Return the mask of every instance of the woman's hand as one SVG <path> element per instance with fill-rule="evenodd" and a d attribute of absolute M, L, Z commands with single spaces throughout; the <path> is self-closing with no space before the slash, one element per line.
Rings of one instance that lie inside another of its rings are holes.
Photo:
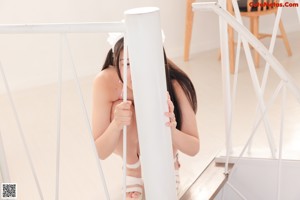
<path fill-rule="evenodd" d="M 121 102 L 121 103 L 115 106 L 114 115 L 114 119 L 113 117 L 112 123 L 114 123 L 118 131 L 121 131 L 125 125 L 126 126 L 127 126 L 131 124 L 132 118 L 132 112 L 133 114 L 132 107 L 132 102 L 130 101 L 124 101 L 126 102 Z"/>
<path fill-rule="evenodd" d="M 166 116 L 170 119 L 168 120 L 170 121 L 166 122 L 166 126 L 170 127 L 172 132 L 173 131 L 176 129 L 177 122 L 176 121 L 176 117 L 174 113 L 174 105 L 170 98 L 170 96 L 168 92 L 167 94 L 167 100 L 169 111 L 170 112 L 166 112 L 165 115 Z"/>

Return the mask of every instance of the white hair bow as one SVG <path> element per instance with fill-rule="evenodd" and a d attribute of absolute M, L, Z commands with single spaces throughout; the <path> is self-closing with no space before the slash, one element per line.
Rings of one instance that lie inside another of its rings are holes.
<path fill-rule="evenodd" d="M 114 48 L 116 43 L 122 38 L 124 37 L 124 33 L 122 32 L 112 32 L 107 34 L 109 34 L 109 35 L 107 39 L 108 44 L 109 43 L 111 47 L 113 52 L 114 52 Z M 161 30 L 162 36 L 162 41 L 164 44 L 165 39 L 165 35 L 163 30 Z"/>
<path fill-rule="evenodd" d="M 124 33 L 122 32 L 111 32 L 113 33 L 109 33 L 109 38 L 108 36 L 107 41 L 110 45 L 112 49 L 113 52 L 114 50 L 115 45 L 123 36 L 124 38 Z"/>

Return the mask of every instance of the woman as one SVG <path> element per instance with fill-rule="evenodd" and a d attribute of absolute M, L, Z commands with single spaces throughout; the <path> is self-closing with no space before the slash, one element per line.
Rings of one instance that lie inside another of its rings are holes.
<path fill-rule="evenodd" d="M 131 78 L 129 69 L 127 80 L 127 91 L 128 101 L 122 102 L 122 95 L 123 81 L 122 76 L 124 60 L 123 59 L 123 38 L 121 38 L 108 53 L 101 72 L 95 77 L 93 88 L 93 107 L 92 122 L 94 139 L 100 159 L 106 159 L 110 154 L 114 153 L 122 157 L 123 142 L 122 131 L 124 125 L 127 126 L 127 185 L 126 189 L 127 195 L 127 199 L 142 199 L 143 193 L 143 185 L 141 177 L 141 169 L 139 161 L 140 152 L 139 149 L 137 129 Z M 165 56 L 166 76 L 167 83 L 169 112 L 164 114 L 170 119 L 165 125 L 171 128 L 174 157 L 174 166 L 177 171 L 180 166 L 177 155 L 178 150 L 188 155 L 193 156 L 199 152 L 199 140 L 195 115 L 197 107 L 197 102 L 195 90 L 192 83 L 185 73 L 182 71 Z M 128 61 L 128 69 L 131 67 Z"/>

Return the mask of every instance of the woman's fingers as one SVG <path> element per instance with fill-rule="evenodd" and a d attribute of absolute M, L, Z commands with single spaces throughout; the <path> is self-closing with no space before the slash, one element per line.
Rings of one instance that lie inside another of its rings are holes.
<path fill-rule="evenodd" d="M 132 102 L 130 101 L 124 101 L 126 102 L 122 102 L 115 107 L 115 113 L 117 112 L 128 111 L 126 110 L 131 110 Z"/>
<path fill-rule="evenodd" d="M 175 120 L 175 114 L 172 112 L 166 112 L 165 115 L 170 118 L 170 121 Z"/>
<path fill-rule="evenodd" d="M 170 119 L 168 120 L 170 121 L 166 122 L 166 126 L 173 128 L 176 128 L 177 122 L 176 123 L 176 118 L 174 112 L 174 105 L 172 101 L 168 92 L 167 93 L 167 100 L 169 111 L 170 112 L 166 112 L 165 115 L 166 116 Z"/>
<path fill-rule="evenodd" d="M 167 93 L 167 101 L 170 113 L 171 112 L 175 111 L 174 110 L 174 105 L 172 101 L 168 92 Z"/>
<path fill-rule="evenodd" d="M 177 122 L 175 121 L 171 122 L 167 122 L 164 124 L 168 127 L 172 128 L 176 128 L 177 124 Z"/>
<path fill-rule="evenodd" d="M 126 102 L 122 102 L 115 107 L 114 115 L 114 119 L 117 124 L 119 127 L 120 128 L 124 127 L 122 126 L 127 126 L 131 124 L 133 110 L 132 112 L 132 102 L 130 101 L 124 101 Z"/>
<path fill-rule="evenodd" d="M 124 109 L 127 110 L 125 109 L 130 109 L 132 104 L 132 102 L 130 101 L 125 101 L 120 103 L 115 107 L 118 109 Z"/>
<path fill-rule="evenodd" d="M 168 100 L 169 110 L 169 111 L 173 112 L 174 110 L 174 105 L 172 101 L 170 100 Z"/>
<path fill-rule="evenodd" d="M 166 122 L 166 124 L 168 127 L 172 127 L 176 128 L 177 123 L 176 120 L 175 114 L 172 112 L 166 112 L 165 115 L 166 116 L 170 119 L 168 120 L 170 121 Z"/>

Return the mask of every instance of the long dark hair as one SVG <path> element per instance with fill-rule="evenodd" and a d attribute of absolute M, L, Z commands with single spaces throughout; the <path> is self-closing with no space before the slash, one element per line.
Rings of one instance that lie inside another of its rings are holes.
<path fill-rule="evenodd" d="M 167 89 L 170 95 L 172 101 L 174 105 L 174 113 L 176 117 L 177 125 L 177 129 L 181 130 L 182 122 L 182 117 L 181 110 L 172 82 L 176 80 L 182 88 L 190 104 L 196 114 L 197 108 L 197 99 L 195 89 L 190 79 L 185 72 L 180 69 L 177 65 L 167 58 L 165 51 L 163 49 L 164 55 L 165 69 L 166 75 L 166 79 Z M 107 55 L 104 63 L 101 70 L 103 70 L 111 66 L 115 67 L 118 75 L 121 81 L 123 81 L 121 75 L 119 65 L 120 54 L 123 49 L 124 39 L 122 38 L 115 44 L 114 49 L 110 49 Z"/>

